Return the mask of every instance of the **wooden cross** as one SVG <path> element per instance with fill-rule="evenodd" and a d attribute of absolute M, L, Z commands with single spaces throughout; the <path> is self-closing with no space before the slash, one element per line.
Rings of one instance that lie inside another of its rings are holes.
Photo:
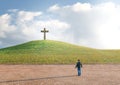
<path fill-rule="evenodd" d="M 46 40 L 46 33 L 50 31 L 46 30 L 46 28 L 43 28 L 45 29 L 40 31 L 44 33 L 44 40 Z"/>

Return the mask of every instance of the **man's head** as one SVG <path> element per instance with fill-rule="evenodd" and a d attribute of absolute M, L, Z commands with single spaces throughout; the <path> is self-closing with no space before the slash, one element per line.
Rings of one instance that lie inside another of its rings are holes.
<path fill-rule="evenodd" d="M 80 59 L 77 60 L 80 61 Z"/>

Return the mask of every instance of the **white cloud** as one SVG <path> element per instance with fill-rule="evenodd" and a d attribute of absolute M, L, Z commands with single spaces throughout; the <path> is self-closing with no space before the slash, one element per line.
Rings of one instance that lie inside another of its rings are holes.
<path fill-rule="evenodd" d="M 82 3 L 84 4 L 77 2 L 79 3 L 74 4 L 72 7 L 73 11 L 77 12 L 82 11 L 87 11 L 91 9 L 91 5 L 88 3 Z"/>
<path fill-rule="evenodd" d="M 16 9 L 9 9 L 8 12 L 18 12 L 20 10 Z"/>
<path fill-rule="evenodd" d="M 71 28 L 67 30 L 69 32 L 66 34 L 72 35 L 72 39 L 74 43 L 81 45 L 84 45 L 90 47 L 99 48 L 103 48 L 110 49 L 108 48 L 115 49 L 120 49 L 120 44 L 119 46 L 120 40 L 119 38 L 120 34 L 120 24 L 119 26 L 120 18 L 120 5 L 118 5 L 112 2 L 108 2 L 100 4 L 94 5 L 93 5 L 89 3 L 79 3 L 79 2 L 75 4 L 58 8 L 60 9 L 53 12 L 55 15 L 59 15 L 59 19 L 64 21 L 70 24 L 71 26 Z"/>
<path fill-rule="evenodd" d="M 4 34 L 9 33 L 15 30 L 15 27 L 13 25 L 9 25 L 11 24 L 11 16 L 7 14 L 3 14 L 5 15 L 0 16 L 0 38 L 5 38 L 7 36 Z"/>
<path fill-rule="evenodd" d="M 52 6 L 47 10 L 50 11 L 56 11 L 60 9 L 60 8 L 57 4 Z"/>
<path fill-rule="evenodd" d="M 41 12 L 33 12 L 23 11 L 19 11 L 18 16 L 21 21 L 28 21 L 33 20 L 34 17 L 39 16 L 43 13 Z"/>
<path fill-rule="evenodd" d="M 53 20 L 44 21 L 40 21 L 35 24 L 39 25 L 39 24 L 44 27 L 45 26 L 46 27 L 47 25 L 48 28 L 52 28 L 53 26 L 53 28 L 62 30 L 66 29 L 70 27 L 67 23 L 59 21 L 60 20 L 56 20 L 52 19 Z"/>
<path fill-rule="evenodd" d="M 4 14 L 0 16 L 0 40 L 2 43 L 0 46 L 0 47 L 4 47 L 16 44 L 21 42 L 21 43 L 27 40 L 31 40 L 29 39 L 33 38 L 32 36 L 33 32 L 34 34 L 37 32 L 33 31 L 36 29 L 29 27 L 32 26 L 32 21 L 34 21 L 34 18 L 41 15 L 41 12 L 32 12 L 24 11 L 20 11 L 12 12 L 11 10 L 11 14 Z"/>

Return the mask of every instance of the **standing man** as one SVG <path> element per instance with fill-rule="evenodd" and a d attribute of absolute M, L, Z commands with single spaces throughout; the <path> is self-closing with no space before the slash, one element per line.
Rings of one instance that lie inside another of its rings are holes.
<path fill-rule="evenodd" d="M 77 68 L 78 74 L 79 77 L 81 74 L 82 63 L 81 63 L 79 59 L 78 60 L 76 64 L 75 68 Z"/>

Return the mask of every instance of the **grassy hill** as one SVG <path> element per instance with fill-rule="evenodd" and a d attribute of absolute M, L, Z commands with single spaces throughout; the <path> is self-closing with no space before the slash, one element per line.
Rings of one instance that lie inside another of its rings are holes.
<path fill-rule="evenodd" d="M 85 47 L 79 46 L 74 45 L 62 42 L 47 40 L 41 40 L 37 41 L 33 41 L 18 45 L 2 49 L 0 49 L 0 64 L 74 64 L 78 58 L 79 59 L 84 63 L 87 64 L 102 63 L 100 64 L 107 63 L 120 63 L 120 50 L 101 50 L 93 49 Z"/>

